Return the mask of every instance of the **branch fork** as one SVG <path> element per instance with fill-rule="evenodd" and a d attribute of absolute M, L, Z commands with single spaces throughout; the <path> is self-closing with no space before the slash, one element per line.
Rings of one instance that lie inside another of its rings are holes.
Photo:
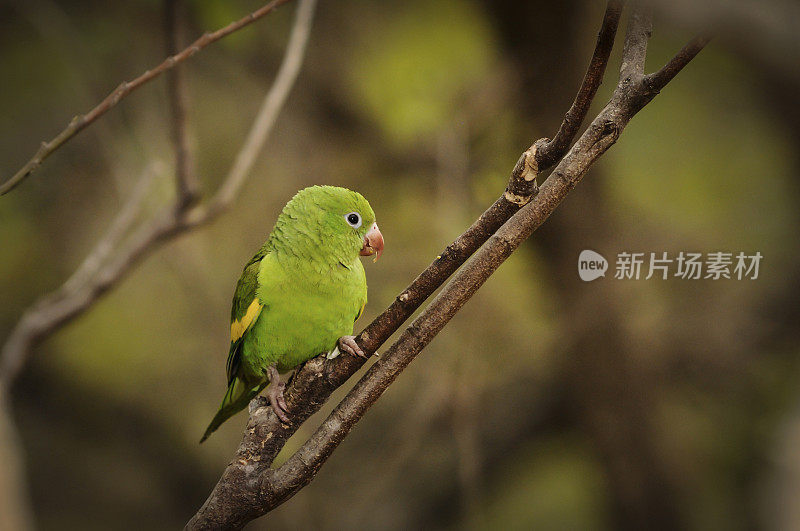
<path fill-rule="evenodd" d="M 447 280 L 443 289 L 353 387 L 305 443 L 280 468 L 270 468 L 288 439 L 341 385 L 363 366 L 365 359 L 346 355 L 328 361 L 323 354 L 297 368 L 283 395 L 291 412 L 292 425 L 283 425 L 262 397 L 250 403 L 250 417 L 239 448 L 205 503 L 187 524 L 187 529 L 237 529 L 281 504 L 310 482 L 334 450 L 376 400 L 516 248 L 547 219 L 600 156 L 615 143 L 625 126 L 706 45 L 707 38 L 696 37 L 659 71 L 644 75 L 647 41 L 652 29 L 650 13 L 636 4 L 626 35 L 619 82 L 609 102 L 578 138 L 578 133 L 604 75 L 614 42 L 623 4 L 622 0 L 609 0 L 590 63 L 573 103 L 553 139 L 540 138 L 519 157 L 504 192 L 470 227 L 452 243 L 374 320 L 354 339 L 366 354 L 373 354 Z M 175 126 L 173 133 L 176 156 L 177 202 L 135 231 L 131 220 L 121 214 L 108 236 L 97 245 L 75 277 L 80 277 L 41 300 L 25 313 L 6 342 L 0 356 L 0 388 L 7 388 L 19 371 L 33 344 L 88 309 L 102 294 L 114 287 L 135 264 L 161 243 L 213 219 L 234 200 L 295 79 L 309 34 L 315 0 L 301 0 L 289 45 L 276 80 L 231 171 L 209 202 L 192 206 L 196 193 L 194 173 L 184 122 L 183 97 L 178 74 L 169 93 Z M 158 67 L 119 87 L 90 112 L 77 118 L 51 142 L 43 144 L 32 160 L 0 188 L 0 194 L 7 192 L 34 170 L 46 156 L 91 123 L 137 87 L 183 61 L 207 45 L 257 19 L 289 0 L 277 0 L 217 32 L 206 34 L 178 54 L 170 55 Z M 552 167 L 552 174 L 539 186 L 537 179 Z M 124 242 L 121 234 L 133 231 Z"/>
<path fill-rule="evenodd" d="M 286 392 L 302 397 L 303 409 L 291 428 L 276 425 L 276 416 L 257 402 L 237 454 L 238 460 L 229 466 L 203 506 L 187 525 L 187 529 L 241 528 L 248 521 L 274 508 L 312 480 L 321 466 L 364 413 L 508 256 L 541 225 L 586 173 L 592 164 L 614 144 L 630 119 L 656 95 L 649 88 L 661 89 L 702 47 L 699 42 L 680 53 L 653 77 L 645 78 L 643 71 L 651 20 L 637 5 L 626 35 L 622 74 L 611 100 L 570 148 L 602 79 L 618 25 L 622 2 L 611 0 L 607 8 L 593 57 L 577 97 L 554 139 L 539 139 L 518 158 L 505 192 L 470 228 L 448 247 L 356 339 L 366 352 L 374 352 L 451 274 L 456 273 L 423 312 L 403 332 L 398 340 L 372 365 L 311 437 L 278 469 L 268 468 L 286 441 L 311 412 L 317 410 L 333 391 L 363 364 L 363 360 L 344 355 L 333 360 L 311 359 L 295 373 Z M 555 165 L 550 176 L 539 189 L 536 177 Z"/>
<path fill-rule="evenodd" d="M 43 142 L 32 158 L 8 180 L 0 185 L 0 195 L 6 194 L 37 170 L 43 161 L 61 146 L 115 106 L 124 98 L 136 89 L 188 59 L 201 50 L 209 45 L 263 17 L 290 0 L 274 0 L 256 11 L 214 32 L 206 32 L 188 47 L 178 53 L 169 56 L 159 65 L 146 71 L 136 78 L 129 82 L 125 81 L 118 86 L 96 106 L 85 114 L 73 118 L 65 129 L 48 142 Z"/>
<path fill-rule="evenodd" d="M 173 71 L 169 87 L 169 102 L 172 115 L 173 142 L 175 151 L 175 179 L 177 192 L 174 201 L 148 220 L 140 222 L 140 216 L 147 191 L 155 175 L 164 173 L 157 164 L 148 168 L 133 192 L 105 235 L 93 248 L 78 271 L 58 289 L 40 298 L 25 311 L 0 349 L 0 381 L 5 389 L 10 388 L 27 360 L 34 346 L 89 309 L 100 297 L 118 284 L 144 258 L 163 244 L 214 219 L 232 205 L 274 125 L 299 72 L 310 35 L 316 0 L 300 0 L 283 60 L 273 83 L 266 95 L 244 145 L 238 153 L 234 164 L 220 187 L 206 203 L 198 204 L 199 188 L 186 125 L 185 90 L 180 72 Z M 257 20 L 289 0 L 272 2 L 254 13 L 252 19 L 247 17 L 197 41 L 199 49 L 246 25 L 247 20 Z M 177 48 L 177 1 L 166 0 L 168 49 Z M 97 109 L 105 109 L 102 103 L 86 116 L 73 118 L 73 129 L 87 126 L 103 113 Z M 65 130 L 44 149 L 49 153 L 76 132 Z M 136 79 L 141 84 L 157 75 L 153 69 Z M 192 54 L 191 47 L 174 56 L 184 58 Z M 130 84 L 122 83 L 117 90 L 132 90 Z"/>

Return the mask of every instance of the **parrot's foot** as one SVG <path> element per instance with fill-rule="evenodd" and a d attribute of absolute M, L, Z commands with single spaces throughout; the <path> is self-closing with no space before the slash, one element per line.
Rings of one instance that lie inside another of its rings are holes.
<path fill-rule="evenodd" d="M 337 343 L 337 347 L 340 351 L 345 352 L 353 356 L 357 356 L 368 360 L 368 357 L 355 341 L 355 336 L 349 335 L 351 336 L 343 336 L 339 339 Z"/>
<path fill-rule="evenodd" d="M 288 409 L 284 396 L 285 382 L 281 381 L 280 375 L 275 366 L 268 367 L 268 376 L 270 383 L 267 392 L 267 397 L 273 410 L 279 419 L 284 423 L 289 424 L 291 423 L 287 415 Z"/>

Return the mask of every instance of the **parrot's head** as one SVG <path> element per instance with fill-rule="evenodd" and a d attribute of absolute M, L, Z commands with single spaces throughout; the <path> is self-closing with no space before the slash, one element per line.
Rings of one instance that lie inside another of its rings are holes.
<path fill-rule="evenodd" d="M 277 224 L 284 235 L 284 243 L 294 247 L 311 247 L 310 252 L 319 257 L 331 262 L 337 261 L 346 266 L 359 256 L 375 256 L 375 262 L 383 252 L 384 240 L 377 224 L 374 212 L 369 203 L 361 194 L 344 188 L 331 186 L 311 186 L 300 191 L 288 202 L 280 216 Z"/>

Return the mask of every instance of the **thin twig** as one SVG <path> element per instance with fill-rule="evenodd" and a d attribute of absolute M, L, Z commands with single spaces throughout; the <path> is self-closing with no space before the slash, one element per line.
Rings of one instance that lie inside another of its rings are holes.
<path fill-rule="evenodd" d="M 672 80 L 710 41 L 710 37 L 704 36 L 698 36 L 691 41 L 685 46 L 666 64 L 658 71 L 648 75 L 645 78 L 646 83 L 654 90 L 659 90 Z"/>
<path fill-rule="evenodd" d="M 125 235 L 127 235 L 141 214 L 148 193 L 156 176 L 163 175 L 165 170 L 162 164 L 155 163 L 148 166 L 143 172 L 122 208 L 103 237 L 97 242 L 92 250 L 73 274 L 63 285 L 63 292 L 65 296 L 77 291 L 96 275 L 101 266 L 105 263 L 120 243 Z"/>
<path fill-rule="evenodd" d="M 537 171 L 541 172 L 545 171 L 557 162 L 566 152 L 588 113 L 591 104 L 598 89 L 602 82 L 610 54 L 613 48 L 624 0 L 608 0 L 602 24 L 598 36 L 595 49 L 579 90 L 558 131 L 552 140 L 544 142 L 536 153 Z"/>
<path fill-rule="evenodd" d="M 165 238 L 176 230 L 174 208 L 168 208 L 150 222 L 141 226 L 107 263 L 97 269 L 96 273 L 83 284 L 66 289 L 65 285 L 53 292 L 42 297 L 25 312 L 4 344 L 0 358 L 0 383 L 6 387 L 10 388 L 28 357 L 34 344 L 51 334 L 56 330 L 88 309 L 102 294 L 106 292 L 150 251 L 154 248 L 155 243 Z"/>
<path fill-rule="evenodd" d="M 172 117 L 171 125 L 175 156 L 175 172 L 178 203 L 178 208 L 182 210 L 192 206 L 198 197 L 199 189 L 187 126 L 187 99 L 184 68 L 181 64 L 167 73 L 168 95 Z M 181 0 L 165 0 L 164 5 L 165 30 L 166 38 L 166 51 L 168 55 L 173 55 L 179 50 L 182 32 L 182 17 L 185 6 Z"/>
<path fill-rule="evenodd" d="M 214 32 L 206 33 L 180 52 L 169 57 L 152 69 L 145 72 L 130 82 L 123 82 L 95 107 L 85 114 L 73 118 L 65 129 L 49 141 L 43 143 L 31 159 L 7 181 L 0 186 L 0 195 L 4 195 L 15 187 L 37 169 L 45 159 L 66 142 L 116 105 L 133 91 L 167 71 L 186 60 L 207 46 L 263 17 L 290 0 L 274 0 L 268 4 L 240 19 Z"/>
<path fill-rule="evenodd" d="M 219 194 L 211 201 L 212 209 L 201 204 L 183 213 L 179 207 L 180 198 L 176 198 L 176 204 L 167 206 L 149 221 L 144 223 L 123 242 L 121 237 L 128 232 L 141 204 L 143 192 L 135 191 L 107 234 L 96 246 L 70 280 L 53 292 L 42 297 L 25 311 L 0 350 L 0 382 L 8 388 L 12 385 L 28 357 L 34 345 L 89 309 L 97 299 L 120 282 L 134 265 L 166 242 L 211 220 L 231 204 L 245 175 L 252 164 L 252 160 L 249 165 L 234 172 L 233 167 L 224 182 L 237 178 L 239 182 L 232 195 L 226 195 L 224 201 L 219 199 Z M 264 100 L 284 102 L 296 76 L 296 72 L 291 76 L 285 73 L 289 68 L 293 71 L 304 56 L 315 0 L 301 0 L 299 6 L 281 69 Z M 277 108 L 264 105 L 251 128 L 250 140 L 241 150 L 252 150 L 254 145 L 261 146 L 274 125 L 278 115 Z M 296 38 L 298 34 L 306 35 L 303 39 Z M 258 129 L 258 135 L 253 136 L 252 131 Z M 270 120 L 263 120 L 267 112 Z"/>
<path fill-rule="evenodd" d="M 327 361 L 323 356 L 312 359 L 297 371 L 286 391 L 287 401 L 292 412 L 292 426 L 282 425 L 263 398 L 251 403 L 251 416 L 235 458 L 228 466 L 206 502 L 187 525 L 187 529 L 238 529 L 251 520 L 278 506 L 310 482 L 324 463 L 366 411 L 510 254 L 547 219 L 582 178 L 594 162 L 613 145 L 628 122 L 653 97 L 641 79 L 635 83 L 626 77 L 621 79 L 611 99 L 556 167 L 537 195 L 500 227 L 454 276 L 436 297 L 348 393 L 307 441 L 278 469 L 269 468 L 275 457 L 294 430 L 320 407 L 338 383 L 342 382 L 363 363 L 348 355 Z M 434 272 L 442 258 L 438 259 L 359 336 L 362 347 L 371 352 L 385 340 L 384 333 L 393 329 L 406 308 L 401 303 L 440 280 Z M 535 146 L 522 155 L 513 172 L 509 188 L 521 182 L 529 165 L 527 158 L 535 154 Z M 626 49 L 636 50 L 636 64 L 645 64 L 640 31 L 631 31 L 626 38 Z M 469 229 L 479 233 L 498 218 L 482 219 Z M 427 274 L 433 275 L 420 286 L 417 282 Z M 461 236 L 451 247 L 461 250 Z M 488 212 L 508 197 L 504 195 Z M 370 333 L 374 328 L 377 338 Z"/>
<path fill-rule="evenodd" d="M 141 213 L 145 198 L 159 169 L 156 164 L 145 170 L 135 186 L 128 199 L 106 233 L 97 243 L 74 273 L 56 290 L 39 298 L 32 306 L 25 311 L 0 350 L 0 383 L 9 389 L 21 369 L 35 342 L 45 337 L 54 331 L 72 316 L 75 316 L 90 305 L 103 288 L 100 278 L 108 278 L 108 272 L 101 276 L 100 272 L 124 237 L 129 232 Z"/>
<path fill-rule="evenodd" d="M 212 219 L 228 206 L 236 197 L 273 127 L 298 76 L 310 35 L 317 0 L 302 1 L 297 9 L 296 20 L 281 64 L 270 91 L 266 95 L 245 141 L 238 153 L 234 163 L 217 192 L 207 206 L 196 209 L 187 216 L 187 224 L 198 224 Z"/>

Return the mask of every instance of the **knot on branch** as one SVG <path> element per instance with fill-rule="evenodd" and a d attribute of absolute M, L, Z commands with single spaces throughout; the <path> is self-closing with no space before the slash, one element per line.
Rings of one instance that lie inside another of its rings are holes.
<path fill-rule="evenodd" d="M 509 190 L 504 191 L 504 198 L 511 203 L 515 204 L 521 207 L 529 203 L 533 196 L 534 195 L 521 195 L 515 194 Z"/>
<path fill-rule="evenodd" d="M 255 414 L 258 409 L 269 407 L 269 402 L 267 398 L 263 396 L 259 395 L 252 400 L 249 404 L 248 409 L 249 414 L 252 416 Z"/>
<path fill-rule="evenodd" d="M 615 121 L 607 118 L 602 120 L 597 125 L 597 132 L 591 144 L 591 150 L 598 154 L 605 152 L 608 148 L 616 142 L 620 135 L 623 126 Z"/>
<path fill-rule="evenodd" d="M 512 172 L 508 185 L 504 194 L 505 199 L 512 203 L 522 206 L 528 203 L 538 192 L 538 185 L 536 179 L 539 173 L 540 166 L 537 157 L 538 151 L 542 145 L 546 145 L 549 139 L 545 138 L 538 140 L 525 151 L 518 160 Z"/>

